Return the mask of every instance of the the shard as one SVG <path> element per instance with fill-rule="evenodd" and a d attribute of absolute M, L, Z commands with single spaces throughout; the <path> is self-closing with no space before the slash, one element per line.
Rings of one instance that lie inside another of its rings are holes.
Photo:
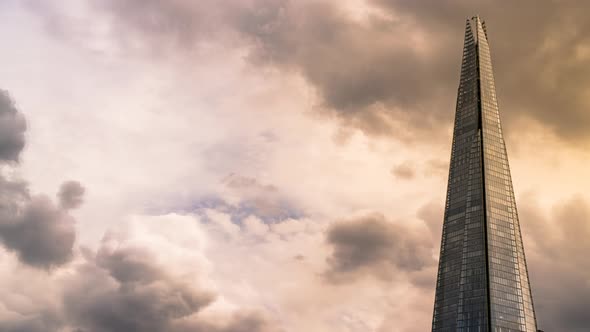
<path fill-rule="evenodd" d="M 433 332 L 537 332 L 536 321 L 521 233 L 500 119 L 485 23 L 478 16 L 467 20 L 454 127 L 454 132 L 444 218 L 432 327 Z"/>

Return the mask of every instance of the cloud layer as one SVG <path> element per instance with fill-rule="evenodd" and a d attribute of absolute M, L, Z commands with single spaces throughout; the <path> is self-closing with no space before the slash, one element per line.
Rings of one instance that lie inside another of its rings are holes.
<path fill-rule="evenodd" d="M 588 26 L 581 15 L 585 2 L 573 1 L 566 4 L 526 1 L 500 7 L 492 1 L 424 1 L 419 3 L 391 0 L 376 0 L 359 2 L 355 11 L 337 2 L 268 0 L 228 1 L 218 3 L 179 1 L 97 1 L 93 6 L 98 19 L 107 23 L 113 32 L 112 37 L 123 49 L 135 45 L 142 51 L 160 56 L 181 51 L 190 53 L 212 43 L 222 43 L 225 47 L 245 49 L 251 65 L 276 68 L 287 73 L 298 73 L 313 87 L 320 99 L 314 110 L 338 118 L 343 125 L 358 128 L 369 134 L 394 135 L 403 138 L 431 137 L 442 134 L 440 122 L 451 122 L 459 72 L 464 19 L 478 13 L 487 21 L 496 74 L 499 97 L 507 119 L 532 119 L 567 141 L 587 142 L 588 137 L 586 128 L 590 123 L 585 87 L 589 84 L 587 71 L 589 56 L 587 34 Z M 58 9 L 37 5 L 65 37 L 73 33 L 71 23 Z"/>
<path fill-rule="evenodd" d="M 587 239 L 590 234 L 590 207 L 587 201 L 578 196 L 559 203 L 552 207 L 547 215 L 540 214 L 541 207 L 533 202 L 524 205 L 520 210 L 522 217 L 530 222 L 526 230 L 528 234 L 527 238 L 532 245 L 526 246 L 530 277 L 533 289 L 533 298 L 538 319 L 544 329 L 548 330 L 585 331 L 590 325 L 590 320 L 584 310 L 590 303 L 590 288 L 588 284 L 590 277 L 590 263 L 585 255 L 590 249 Z"/>
<path fill-rule="evenodd" d="M 589 160 L 580 149 L 587 141 L 587 45 L 583 2 L 560 4 L 527 1 L 500 6 L 490 1 L 462 1 L 312 0 L 143 1 L 135 0 L 50 3 L 46 1 L 28 0 L 25 7 L 7 5 L 0 13 L 6 47 L 1 56 L 5 85 L 19 101 L 18 108 L 5 91 L 0 100 L 0 331 L 212 331 L 216 332 L 277 331 L 420 332 L 428 329 L 431 318 L 453 113 L 465 17 L 478 13 L 487 21 L 506 135 L 521 149 L 511 156 L 531 279 L 540 328 L 581 332 L 590 324 L 581 308 L 588 306 L 588 267 L 585 260 L 588 214 L 586 193 L 572 200 L 573 194 L 590 184 L 584 175 Z M 64 175 L 82 180 L 62 183 Z M 56 191 L 56 198 L 37 193 Z M 41 44 L 45 57 L 37 56 Z"/>

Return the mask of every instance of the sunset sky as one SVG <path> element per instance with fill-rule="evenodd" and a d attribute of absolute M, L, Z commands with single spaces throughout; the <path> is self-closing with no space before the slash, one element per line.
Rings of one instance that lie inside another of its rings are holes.
<path fill-rule="evenodd" d="M 0 184 L 0 332 L 422 332 L 430 330 L 465 19 L 477 14 L 486 21 L 500 107 L 539 328 L 555 332 L 587 332 L 590 328 L 590 77 L 590 3 L 585 1 L 283 0 L 0 0 Z"/>

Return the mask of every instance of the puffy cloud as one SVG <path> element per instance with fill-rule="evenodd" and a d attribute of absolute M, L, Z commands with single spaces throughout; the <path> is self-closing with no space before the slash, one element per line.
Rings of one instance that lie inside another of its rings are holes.
<path fill-rule="evenodd" d="M 20 154 L 25 145 L 25 140 L 26 122 L 24 116 L 19 112 L 7 91 L 3 90 L 0 90 L 0 161 L 9 161 L 18 162 Z"/>
<path fill-rule="evenodd" d="M 22 262 L 37 267 L 48 268 L 64 264 L 72 257 L 74 241 L 76 236 L 74 219 L 64 211 L 58 208 L 45 196 L 34 196 L 9 220 L 4 219 L 0 224 L 0 239 L 7 248 L 16 252 Z"/>
<path fill-rule="evenodd" d="M 67 286 L 63 293 L 63 326 L 82 331 L 103 332 L 134 331 L 173 332 L 239 332 L 243 331 L 256 332 L 273 332 L 278 330 L 273 322 L 258 311 L 230 310 L 211 310 L 217 301 L 218 295 L 206 282 L 206 271 L 203 267 L 204 262 L 194 259 L 194 251 L 202 250 L 202 243 L 193 243 L 188 247 L 181 243 L 172 243 L 186 237 L 182 234 L 151 234 L 158 230 L 141 224 L 136 224 L 136 229 L 128 232 L 112 233 L 106 235 L 96 253 L 88 253 L 86 262 L 77 266 L 76 272 L 65 280 Z M 192 221 L 192 224 L 179 227 L 194 235 L 195 229 L 200 227 L 192 217 L 172 216 L 162 216 L 145 219 L 164 227 Z M 176 259 L 184 260 L 193 265 L 187 267 L 180 264 Z"/>
<path fill-rule="evenodd" d="M 218 294 L 208 279 L 206 263 L 197 256 L 202 254 L 202 239 L 194 239 L 200 228 L 193 217 L 171 215 L 154 217 L 134 218 L 130 228 L 110 232 L 104 237 L 96 251 L 81 247 L 80 254 L 69 265 L 62 268 L 63 273 L 57 272 L 38 277 L 52 289 L 48 302 L 36 292 L 18 292 L 18 300 L 31 305 L 14 305 L 5 296 L 0 302 L 0 330 L 13 332 L 28 331 L 44 331 L 48 332 L 69 331 L 102 332 L 135 331 L 170 332 L 242 332 L 274 332 L 279 330 L 273 320 L 257 310 L 242 310 L 217 304 Z M 33 268 L 26 273 L 46 273 Z M 16 290 L 5 293 L 13 297 Z M 167 229 L 171 226 L 178 226 L 173 230 Z"/>
<path fill-rule="evenodd" d="M 419 271 L 433 264 L 434 260 L 432 256 L 432 244 L 428 239 L 414 229 L 390 222 L 382 214 L 371 214 L 354 219 L 335 223 L 327 232 L 327 242 L 332 248 L 332 253 L 328 260 L 328 269 L 325 275 L 331 280 L 338 281 L 364 274 L 374 274 L 381 278 L 390 279 L 393 274 Z"/>
<path fill-rule="evenodd" d="M 50 268 L 64 264 L 72 257 L 74 244 L 76 236 L 75 227 L 75 221 L 65 210 L 81 202 L 83 192 L 80 191 L 81 186 L 77 183 L 70 182 L 63 185 L 59 195 L 65 209 L 58 207 L 45 195 L 30 196 L 27 181 L 17 179 L 6 166 L 1 171 L 9 175 L 0 174 L 0 242 L 7 248 L 15 252 L 23 263 L 42 268 Z M 0 125 L 2 130 L 0 136 L 0 161 L 11 164 L 10 166 L 18 165 L 19 155 L 24 145 L 24 132 L 26 128 L 23 116 L 15 107 L 7 92 L 0 90 Z"/>
<path fill-rule="evenodd" d="M 85 192 L 85 188 L 77 181 L 67 181 L 61 185 L 58 193 L 58 197 L 60 202 L 60 206 L 65 209 L 74 209 L 80 206 L 83 202 L 83 197 Z"/>
<path fill-rule="evenodd" d="M 103 247 L 96 256 L 96 265 L 90 264 L 80 268 L 76 277 L 65 292 L 64 299 L 65 311 L 68 317 L 69 324 L 83 330 L 100 332 L 137 331 L 169 331 L 172 321 L 186 317 L 198 312 L 213 301 L 214 296 L 210 293 L 168 277 L 164 270 L 153 263 L 153 257 L 140 249 L 120 248 L 112 250 Z"/>

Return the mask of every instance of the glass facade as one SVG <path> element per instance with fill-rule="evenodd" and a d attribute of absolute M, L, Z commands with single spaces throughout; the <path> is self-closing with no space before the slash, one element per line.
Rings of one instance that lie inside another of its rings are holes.
<path fill-rule="evenodd" d="M 477 16 L 467 21 L 458 94 L 446 201 L 433 318 L 432 332 L 536 332 L 536 324 L 523 247 L 506 150 L 503 138 L 496 95 L 490 54 L 485 25 Z"/>

